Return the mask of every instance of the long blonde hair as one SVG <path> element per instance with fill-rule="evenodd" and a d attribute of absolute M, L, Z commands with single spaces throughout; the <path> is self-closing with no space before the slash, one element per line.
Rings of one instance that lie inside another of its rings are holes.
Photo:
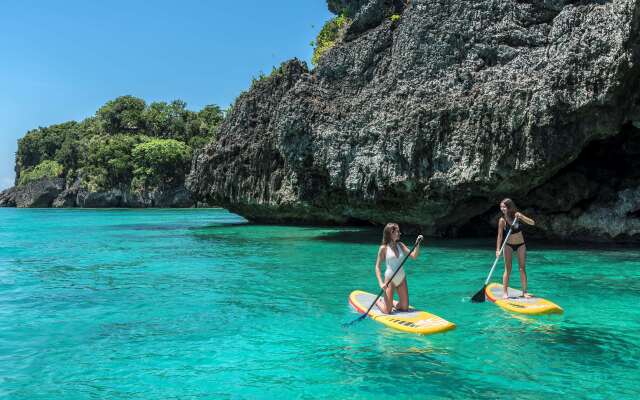
<path fill-rule="evenodd" d="M 517 212 L 517 208 L 514 202 L 514 201 L 509 198 L 504 198 L 500 203 L 500 204 L 504 203 L 507 209 L 507 213 L 512 222 L 515 218 L 515 213 Z"/>
<path fill-rule="evenodd" d="M 397 223 L 387 223 L 383 231 L 382 245 L 386 245 L 393 244 L 392 236 L 392 232 L 395 230 L 399 230 L 399 227 Z"/>

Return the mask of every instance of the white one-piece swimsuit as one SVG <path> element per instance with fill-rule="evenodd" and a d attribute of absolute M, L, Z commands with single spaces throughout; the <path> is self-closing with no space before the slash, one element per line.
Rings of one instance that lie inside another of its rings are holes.
<path fill-rule="evenodd" d="M 404 255 L 402 249 L 397 244 L 398 256 L 397 258 L 392 249 L 388 246 L 386 246 L 386 255 L 385 259 L 386 263 L 385 282 L 387 282 L 398 268 L 399 268 L 402 261 Z M 399 286 L 405 278 L 405 273 L 403 268 L 394 276 L 392 282 L 395 287 Z"/>

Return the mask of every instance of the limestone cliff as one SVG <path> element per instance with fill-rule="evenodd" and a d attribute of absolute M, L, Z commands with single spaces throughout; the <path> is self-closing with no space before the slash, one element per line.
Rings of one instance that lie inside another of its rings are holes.
<path fill-rule="evenodd" d="M 507 195 L 539 221 L 537 234 L 594 240 L 640 240 L 640 171 L 637 160 L 640 132 L 632 125 L 639 120 L 640 11 L 636 1 L 487 0 L 434 2 L 428 1 L 329 1 L 330 10 L 349 9 L 353 18 L 336 46 L 325 53 L 314 71 L 295 59 L 284 64 L 281 69 L 240 96 L 220 129 L 219 140 L 194 159 L 187 186 L 201 199 L 223 205 L 253 221 L 284 223 L 335 223 L 396 221 L 416 225 L 431 234 L 461 234 L 460 229 L 490 232 L 499 200 Z M 389 19 L 389 13 L 399 13 L 400 19 Z M 597 151 L 609 148 L 608 156 Z"/>
<path fill-rule="evenodd" d="M 0 207 L 35 208 L 71 208 L 75 207 L 84 208 L 146 208 L 150 207 L 167 208 L 185 208 L 197 206 L 191 194 L 182 184 L 174 186 L 161 186 L 142 191 L 132 191 L 126 187 L 109 189 L 102 191 L 91 191 L 81 185 L 79 180 L 67 187 L 63 178 L 45 178 L 20 186 L 15 186 L 0 192 Z"/>

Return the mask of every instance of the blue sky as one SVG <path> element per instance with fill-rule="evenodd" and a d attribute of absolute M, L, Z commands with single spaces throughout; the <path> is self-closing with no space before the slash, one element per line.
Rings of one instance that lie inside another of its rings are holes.
<path fill-rule="evenodd" d="M 197 110 L 208 104 L 216 104 L 226 108 L 260 71 L 269 73 L 274 65 L 295 57 L 305 60 L 310 64 L 312 49 L 310 44 L 325 21 L 331 17 L 324 0 L 282 0 L 275 2 L 249 0 L 233 2 L 214 0 L 153 1 L 147 2 L 139 0 L 99 2 L 66 0 L 58 2 L 25 0 L 17 2 L 3 2 L 0 20 L 0 190 L 13 185 L 16 141 L 31 129 L 71 120 L 80 120 L 92 115 L 105 102 L 118 96 L 130 94 L 142 98 L 148 102 L 181 99 L 187 102 L 189 109 Z"/>

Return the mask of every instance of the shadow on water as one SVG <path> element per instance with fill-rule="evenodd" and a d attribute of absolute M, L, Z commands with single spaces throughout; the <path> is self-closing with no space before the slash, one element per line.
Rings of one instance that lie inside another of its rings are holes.
<path fill-rule="evenodd" d="M 331 242 L 351 244 L 377 244 L 381 242 L 382 238 L 382 228 L 355 228 L 348 230 L 338 230 L 331 232 L 326 232 L 311 239 L 326 242 Z M 423 245 L 430 246 L 436 246 L 440 248 L 465 249 L 485 249 L 490 248 L 493 242 L 482 239 L 473 238 L 471 239 L 453 239 L 429 237 L 425 237 Z M 412 246 L 417 235 L 407 234 L 401 237 L 401 241 L 408 246 Z"/>
<path fill-rule="evenodd" d="M 259 226 L 257 225 L 246 222 L 221 222 L 219 223 L 211 223 L 203 226 L 199 226 L 195 227 L 191 226 L 188 230 L 197 231 L 202 231 L 210 229 L 223 229 L 236 228 L 244 226 L 250 227 L 253 226 Z"/>
<path fill-rule="evenodd" d="M 191 229 L 193 225 L 183 224 L 179 224 L 161 225 L 157 224 L 153 225 L 149 224 L 121 224 L 123 225 L 105 226 L 105 230 L 123 230 L 146 231 L 159 231 L 182 230 Z"/>
<path fill-rule="evenodd" d="M 242 245 L 253 246 L 263 243 L 269 244 L 287 242 L 302 242 L 312 239 L 315 235 L 315 228 L 305 227 L 296 227 L 276 225 L 266 225 L 243 223 L 238 223 L 234 224 L 209 225 L 190 229 L 189 235 L 198 240 L 220 243 L 221 242 L 229 243 L 237 246 Z"/>
<path fill-rule="evenodd" d="M 286 228 L 304 230 L 312 230 L 324 231 L 320 234 L 309 238 L 318 241 L 357 244 L 368 244 L 381 242 L 383 227 L 354 226 L 334 227 L 287 225 L 272 225 L 253 223 L 245 221 L 229 220 L 196 227 L 185 225 L 166 226 L 168 227 L 143 225 L 137 227 L 133 225 L 129 228 L 125 225 L 121 225 L 122 229 L 158 230 L 185 229 L 202 232 L 213 229 L 217 230 L 230 229 L 241 227 L 267 229 L 281 229 Z M 561 250 L 584 251 L 614 251 L 633 250 L 640 251 L 640 245 L 632 244 L 577 242 L 570 242 L 547 239 L 533 238 L 526 239 L 529 250 Z M 494 247 L 495 241 L 495 236 L 479 237 L 458 237 L 454 238 L 442 237 L 433 237 L 425 236 L 425 244 L 445 248 L 485 249 Z M 401 239 L 408 245 L 415 239 L 416 235 L 407 233 Z"/>
<path fill-rule="evenodd" d="M 575 242 L 558 240 L 534 238 L 527 238 L 526 241 L 530 248 L 553 250 L 591 251 L 603 250 L 608 251 L 616 251 L 629 250 L 640 251 L 640 245 L 629 243 L 615 243 L 593 242 Z"/>
<path fill-rule="evenodd" d="M 585 251 L 640 251 L 640 246 L 629 244 L 603 243 L 594 243 L 560 242 L 551 240 L 533 239 L 526 239 L 528 249 L 537 251 L 552 250 Z M 374 228 L 369 228 L 359 227 L 357 228 L 344 228 L 331 232 L 327 232 L 313 238 L 314 240 L 332 242 L 360 244 L 367 244 L 380 242 L 382 238 L 382 228 L 378 227 Z M 425 245 L 433 245 L 442 248 L 491 249 L 495 244 L 495 237 L 491 236 L 483 237 L 465 237 L 457 238 L 433 237 L 425 236 Z M 417 235 L 407 234 L 400 239 L 407 245 L 413 242 Z"/>
<path fill-rule="evenodd" d="M 116 238 L 122 240 L 126 240 L 130 242 L 139 242 L 141 243 L 148 242 L 151 240 L 166 240 L 183 238 L 187 235 L 183 234 L 175 233 L 177 234 L 162 234 L 150 235 L 138 236 L 130 234 L 114 234 L 109 237 Z"/>
<path fill-rule="evenodd" d="M 313 237 L 313 240 L 332 242 L 358 244 L 368 244 L 380 242 L 382 235 L 382 229 L 366 228 L 354 228 L 349 230 L 338 230 L 331 232 L 327 232 L 317 236 Z"/>

